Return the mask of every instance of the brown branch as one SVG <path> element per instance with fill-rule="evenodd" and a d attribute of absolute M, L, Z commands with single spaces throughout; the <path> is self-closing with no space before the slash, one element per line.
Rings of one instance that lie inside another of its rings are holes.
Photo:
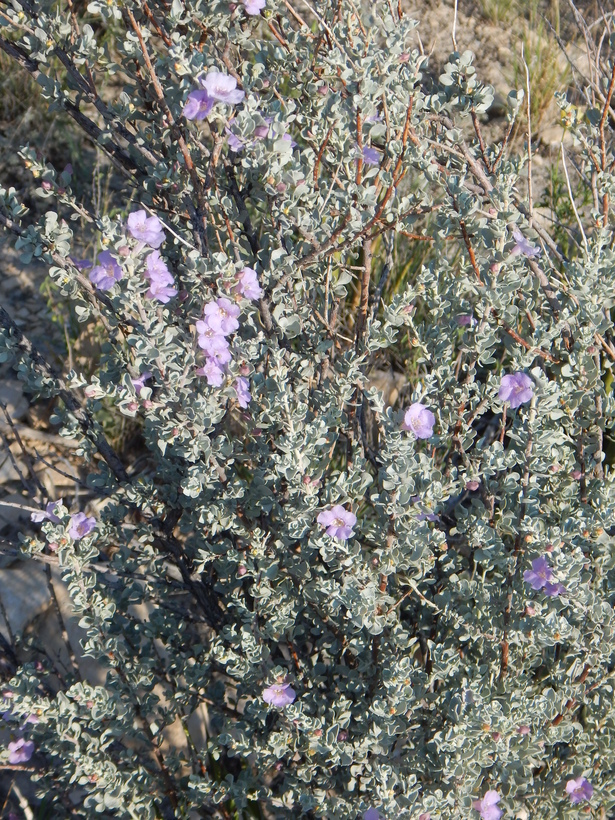
<path fill-rule="evenodd" d="M 165 99 L 163 89 L 159 81 L 150 58 L 141 30 L 130 8 L 125 8 L 123 11 L 138 39 L 141 50 L 155 93 L 158 104 L 166 116 L 173 136 L 177 142 L 183 157 L 193 188 L 196 200 L 197 222 L 197 229 L 200 241 L 201 249 L 206 249 L 207 243 L 205 210 L 206 210 L 202 183 L 198 175 L 184 136 L 182 131 L 176 122 Z"/>
<path fill-rule="evenodd" d="M 355 347 L 358 353 L 361 351 L 364 333 L 369 304 L 369 288 L 371 277 L 372 255 L 372 247 L 370 239 L 365 239 L 363 243 L 363 263 L 364 267 L 361 285 L 359 312 L 357 319 L 355 335 Z"/>
<path fill-rule="evenodd" d="M 604 131 L 606 120 L 615 86 L 615 62 L 612 69 L 610 81 L 599 126 L 601 159 L 602 171 L 606 172 L 606 144 Z M 608 217 L 609 201 L 608 194 L 605 192 L 603 196 L 603 227 L 606 228 L 608 223 Z"/>
<path fill-rule="evenodd" d="M 496 311 L 492 308 L 492 313 L 496 319 L 501 328 L 519 344 L 520 344 L 527 350 L 542 358 L 547 359 L 552 362 L 557 364 L 561 363 L 553 355 L 539 348 L 534 347 L 524 339 L 505 322 L 499 319 Z"/>
<path fill-rule="evenodd" d="M 315 186 L 318 180 L 320 166 L 322 157 L 332 134 L 335 126 L 331 126 L 328 131 L 322 144 L 318 152 L 314 168 L 313 176 Z"/>

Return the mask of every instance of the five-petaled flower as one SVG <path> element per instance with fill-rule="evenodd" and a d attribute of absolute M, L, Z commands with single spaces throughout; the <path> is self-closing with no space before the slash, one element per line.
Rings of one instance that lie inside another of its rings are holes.
<path fill-rule="evenodd" d="M 570 798 L 571 803 L 574 804 L 590 800 L 593 794 L 593 787 L 589 781 L 581 775 L 579 778 L 568 780 L 566 786 L 566 791 Z"/>
<path fill-rule="evenodd" d="M 545 594 L 550 597 L 556 597 L 562 594 L 566 594 L 566 587 L 562 583 L 556 582 L 554 583 L 549 583 L 545 584 L 544 591 Z"/>
<path fill-rule="evenodd" d="M 198 81 L 202 88 L 206 91 L 209 98 L 214 101 L 234 105 L 240 103 L 246 94 L 243 90 L 237 89 L 237 82 L 235 78 L 231 76 L 215 70 L 210 70 L 204 78 L 200 77 Z"/>
<path fill-rule="evenodd" d="M 240 314 L 240 308 L 225 297 L 221 297 L 216 300 L 205 305 L 203 321 L 207 323 L 212 330 L 222 333 L 225 336 L 237 330 L 239 326 L 238 318 Z"/>
<path fill-rule="evenodd" d="M 142 209 L 131 213 L 128 217 L 127 224 L 128 230 L 133 238 L 155 249 L 159 248 L 165 238 L 164 230 L 161 222 L 156 215 L 148 217 L 146 211 Z"/>
<path fill-rule="evenodd" d="M 96 527 L 96 519 L 93 517 L 88 517 L 82 511 L 71 516 L 68 529 L 68 535 L 74 540 L 79 540 L 89 534 Z"/>
<path fill-rule="evenodd" d="M 243 377 L 237 377 L 235 384 L 235 389 L 239 406 L 244 409 L 247 408 L 251 400 L 250 385 L 249 380 Z"/>
<path fill-rule="evenodd" d="M 242 0 L 245 10 L 246 14 L 251 15 L 256 15 L 260 14 L 260 11 L 264 8 L 266 4 L 266 0 Z"/>
<path fill-rule="evenodd" d="M 172 285 L 158 280 L 152 280 L 150 286 L 145 295 L 151 299 L 156 299 L 165 304 L 169 302 L 171 298 L 175 297 L 179 291 Z"/>
<path fill-rule="evenodd" d="M 237 284 L 233 287 L 233 291 L 251 300 L 257 300 L 263 295 L 263 291 L 258 282 L 258 277 L 256 271 L 249 267 L 245 267 L 236 273 Z"/>
<path fill-rule="evenodd" d="M 35 746 L 34 742 L 25 740 L 25 738 L 19 738 L 16 740 L 8 743 L 9 757 L 9 763 L 14 765 L 24 763 L 30 760 L 34 751 Z"/>
<path fill-rule="evenodd" d="M 214 100 L 210 98 L 206 90 L 202 89 L 198 89 L 189 93 L 183 108 L 183 114 L 186 119 L 199 121 L 205 119 L 210 113 L 214 104 Z"/>
<path fill-rule="evenodd" d="M 200 375 L 205 376 L 209 385 L 214 387 L 218 387 L 222 385 L 224 377 L 224 370 L 214 358 L 207 358 L 204 365 L 196 370 L 197 374 Z"/>
<path fill-rule="evenodd" d="M 529 258 L 535 257 L 541 255 L 541 248 L 530 243 L 516 227 L 513 231 L 513 236 L 515 240 L 515 244 L 511 252 L 511 255 L 523 255 Z"/>
<path fill-rule="evenodd" d="M 500 386 L 498 396 L 502 401 L 509 402 L 511 408 L 514 409 L 525 403 L 530 402 L 534 395 L 533 389 L 534 382 L 523 372 L 517 372 L 512 374 L 507 374 L 502 377 Z"/>
<path fill-rule="evenodd" d="M 89 279 L 99 290 L 105 291 L 111 289 L 117 281 L 121 280 L 123 274 L 122 269 L 115 258 L 110 251 L 103 251 L 98 254 L 97 265 L 90 270 Z"/>
<path fill-rule="evenodd" d="M 473 801 L 473 808 L 479 812 L 482 820 L 498 820 L 502 816 L 503 812 L 497 805 L 501 798 L 497 791 L 493 790 L 488 790 L 482 799 Z"/>
<path fill-rule="evenodd" d="M 335 505 L 331 509 L 323 511 L 317 516 L 317 521 L 321 526 L 325 527 L 328 535 L 339 540 L 346 540 L 354 535 L 353 527 L 356 523 L 357 519 L 355 515 L 340 505 Z"/>
<path fill-rule="evenodd" d="M 411 432 L 419 439 L 429 439 L 433 434 L 433 428 L 435 424 L 435 416 L 426 406 L 419 402 L 415 402 L 406 410 L 401 429 Z"/>
<path fill-rule="evenodd" d="M 367 165 L 376 165 L 380 163 L 381 156 L 379 152 L 373 147 L 365 146 L 362 150 L 362 156 L 363 162 Z"/>
<path fill-rule="evenodd" d="M 293 703 L 296 698 L 296 693 L 288 683 L 275 683 L 263 690 L 262 695 L 265 702 L 279 708 L 283 708 Z"/>
<path fill-rule="evenodd" d="M 177 290 L 174 286 L 174 279 L 159 251 L 155 250 L 148 255 L 146 262 L 146 268 L 144 272 L 145 278 L 149 280 L 150 286 L 145 295 L 149 298 L 154 298 L 166 304 L 172 298 L 177 295 Z"/>
<path fill-rule="evenodd" d="M 144 371 L 138 378 L 132 379 L 132 383 L 135 390 L 137 396 L 140 396 L 141 392 L 145 386 L 145 382 L 151 378 L 152 374 L 148 371 Z"/>
<path fill-rule="evenodd" d="M 31 514 L 31 522 L 40 523 L 45 520 L 49 520 L 53 523 L 59 523 L 61 519 L 54 513 L 57 505 L 63 503 L 61 498 L 57 501 L 52 501 L 47 504 L 44 511 L 36 511 Z"/>
<path fill-rule="evenodd" d="M 200 320 L 196 322 L 196 328 L 198 335 L 198 345 L 205 353 L 207 357 L 214 359 L 220 364 L 225 364 L 231 361 L 231 356 L 228 342 L 225 336 L 219 331 L 213 329 L 206 321 Z"/>
<path fill-rule="evenodd" d="M 542 556 L 532 561 L 532 569 L 524 571 L 524 580 L 531 585 L 534 590 L 540 590 L 548 583 L 552 581 L 553 577 L 553 571 L 549 564 L 546 556 Z"/>

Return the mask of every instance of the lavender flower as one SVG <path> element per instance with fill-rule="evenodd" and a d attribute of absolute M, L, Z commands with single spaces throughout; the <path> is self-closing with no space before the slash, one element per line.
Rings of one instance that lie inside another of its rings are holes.
<path fill-rule="evenodd" d="M 372 807 L 365 811 L 363 815 L 363 820 L 380 820 L 380 814 L 376 809 Z"/>
<path fill-rule="evenodd" d="M 135 390 L 137 396 L 140 396 L 141 392 L 145 386 L 145 382 L 151 378 L 152 374 L 148 371 L 144 371 L 140 376 L 135 379 L 132 379 L 132 383 Z"/>
<path fill-rule="evenodd" d="M 221 363 L 227 363 L 231 358 L 228 341 L 222 333 L 210 327 L 208 323 L 204 321 L 197 321 L 196 326 L 197 332 L 199 333 L 198 344 L 208 357 L 216 359 Z"/>
<path fill-rule="evenodd" d="M 233 287 L 234 292 L 238 293 L 248 299 L 257 300 L 263 295 L 263 291 L 259 284 L 256 271 L 249 267 L 245 267 L 236 274 L 237 284 Z"/>
<path fill-rule="evenodd" d="M 9 763 L 14 764 L 20 764 L 29 761 L 34 751 L 35 746 L 34 742 L 25 740 L 25 738 L 18 738 L 17 740 L 8 743 L 9 757 Z"/>
<path fill-rule="evenodd" d="M 591 784 L 585 777 L 581 776 L 581 777 L 567 781 L 566 787 L 566 791 L 570 798 L 571 803 L 574 804 L 590 800 L 593 794 L 593 787 Z"/>
<path fill-rule="evenodd" d="M 326 510 L 320 513 L 317 518 L 317 522 L 326 529 L 328 535 L 339 540 L 346 540 L 354 535 L 353 527 L 356 523 L 357 519 L 355 515 L 340 505 L 335 505 L 330 510 Z"/>
<path fill-rule="evenodd" d="M 128 230 L 132 237 L 155 249 L 159 248 L 165 239 L 165 235 L 162 224 L 156 215 L 148 217 L 145 210 L 140 210 L 132 213 L 128 216 L 127 224 Z"/>
<path fill-rule="evenodd" d="M 292 703 L 296 698 L 296 693 L 288 683 L 282 684 L 275 683 L 262 691 L 262 696 L 266 703 L 275 706 L 279 708 L 283 708 Z"/>
<path fill-rule="evenodd" d="M 435 422 L 435 416 L 427 407 L 420 403 L 416 402 L 411 405 L 406 411 L 402 425 L 402 429 L 412 432 L 417 439 L 429 439 L 433 434 L 433 429 Z"/>
<path fill-rule="evenodd" d="M 379 165 L 381 157 L 379 152 L 375 148 L 366 146 L 362 150 L 362 156 L 363 162 L 367 165 Z"/>
<path fill-rule="evenodd" d="M 511 374 L 507 374 L 502 377 L 500 386 L 498 396 L 502 401 L 508 401 L 512 410 L 530 401 L 534 395 L 532 388 L 535 384 L 523 371 Z"/>
<path fill-rule="evenodd" d="M 461 314 L 456 317 L 457 325 L 464 326 L 475 326 L 477 323 L 476 319 L 474 318 L 472 314 Z"/>
<path fill-rule="evenodd" d="M 173 283 L 173 277 L 158 250 L 153 250 L 147 257 L 145 264 L 146 268 L 144 274 L 146 279 L 163 282 L 169 284 Z"/>
<path fill-rule="evenodd" d="M 216 301 L 206 304 L 204 308 L 204 320 L 212 330 L 222 333 L 223 335 L 227 335 L 237 330 L 239 326 L 238 317 L 240 313 L 240 308 L 225 297 L 220 297 Z"/>
<path fill-rule="evenodd" d="M 227 142 L 230 150 L 236 153 L 240 152 L 244 148 L 244 144 L 243 140 L 238 137 L 229 127 L 225 127 L 225 131 L 227 134 Z"/>
<path fill-rule="evenodd" d="M 90 533 L 96 527 L 96 519 L 93 517 L 87 517 L 84 512 L 80 512 L 71 516 L 68 529 L 68 535 L 74 540 L 79 540 Z"/>
<path fill-rule="evenodd" d="M 251 15 L 256 15 L 260 14 L 260 11 L 264 8 L 266 4 L 266 0 L 242 0 L 245 10 L 246 14 Z"/>
<path fill-rule="evenodd" d="M 45 520 L 49 520 L 53 523 L 60 523 L 61 519 L 55 514 L 55 509 L 57 505 L 62 503 L 62 498 L 57 501 L 48 502 L 44 511 L 36 511 L 31 514 L 31 520 L 36 523 L 40 523 Z"/>
<path fill-rule="evenodd" d="M 103 251 L 98 255 L 97 262 L 98 264 L 90 270 L 89 279 L 99 290 L 105 291 L 111 289 L 117 281 L 121 280 L 123 274 L 122 269 L 113 255 L 108 251 Z"/>
<path fill-rule="evenodd" d="M 503 813 L 503 811 L 497 807 L 497 804 L 501 798 L 497 791 L 491 790 L 486 792 L 483 798 L 472 802 L 473 808 L 479 812 L 482 820 L 499 820 Z"/>
<path fill-rule="evenodd" d="M 241 102 L 245 95 L 244 91 L 237 89 L 237 82 L 234 77 L 214 70 L 210 70 L 204 79 L 199 77 L 199 82 L 211 100 L 233 105 Z"/>
<path fill-rule="evenodd" d="M 224 369 L 220 365 L 216 359 L 211 358 L 207 358 L 205 364 L 196 371 L 198 375 L 202 375 L 206 377 L 209 386 L 215 387 L 219 387 L 222 385 L 224 377 Z"/>
<path fill-rule="evenodd" d="M 544 592 L 547 596 L 552 597 L 556 597 L 562 594 L 566 594 L 566 587 L 561 583 L 557 582 L 555 583 L 546 583 L 544 588 Z"/>
<path fill-rule="evenodd" d="M 165 304 L 172 298 L 176 296 L 178 292 L 176 288 L 171 285 L 158 280 L 152 281 L 148 290 L 145 294 L 147 298 L 156 299 Z"/>
<path fill-rule="evenodd" d="M 69 258 L 74 265 L 78 270 L 85 270 L 92 267 L 92 263 L 87 259 L 78 259 L 70 255 Z"/>
<path fill-rule="evenodd" d="M 235 382 L 235 388 L 238 403 L 241 408 L 247 408 L 251 400 L 250 385 L 249 380 L 243 377 L 238 377 Z"/>
<path fill-rule="evenodd" d="M 273 117 L 264 118 L 265 125 L 257 126 L 254 130 L 254 136 L 259 139 L 264 139 L 268 137 L 270 133 L 270 128 L 273 121 Z"/>
<path fill-rule="evenodd" d="M 186 119 L 199 121 L 205 119 L 210 113 L 214 104 L 214 100 L 210 98 L 207 91 L 203 89 L 199 89 L 191 92 L 188 96 L 183 109 L 183 114 Z"/>
<path fill-rule="evenodd" d="M 531 585 L 534 590 L 540 590 L 553 579 L 553 572 L 549 564 L 546 555 L 532 560 L 532 570 L 526 570 L 524 573 L 524 580 Z"/>
<path fill-rule="evenodd" d="M 521 254 L 529 258 L 535 257 L 541 255 L 541 248 L 533 245 L 528 241 L 518 229 L 513 229 L 513 236 L 516 243 L 511 252 L 512 256 Z"/>

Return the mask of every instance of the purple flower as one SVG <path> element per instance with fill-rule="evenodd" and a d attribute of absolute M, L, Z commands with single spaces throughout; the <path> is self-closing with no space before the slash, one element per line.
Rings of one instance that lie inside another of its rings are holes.
<path fill-rule="evenodd" d="M 222 333 L 223 335 L 227 335 L 237 330 L 239 326 L 238 317 L 240 313 L 240 308 L 225 297 L 220 297 L 216 301 L 206 304 L 204 308 L 204 320 L 212 330 Z"/>
<path fill-rule="evenodd" d="M 379 165 L 381 157 L 379 152 L 372 147 L 365 146 L 362 150 L 362 156 L 363 162 L 367 165 Z"/>
<path fill-rule="evenodd" d="M 166 284 L 172 284 L 174 280 L 164 260 L 160 255 L 159 251 L 155 250 L 148 255 L 146 261 L 146 269 L 144 273 L 145 278 L 155 281 L 162 282 Z"/>
<path fill-rule="evenodd" d="M 235 382 L 235 388 L 238 403 L 241 408 L 247 408 L 251 400 L 250 385 L 249 380 L 243 377 L 238 377 Z"/>
<path fill-rule="evenodd" d="M 39 511 L 31 513 L 31 520 L 36 523 L 40 523 L 45 520 L 48 520 L 54 523 L 59 523 L 61 519 L 55 514 L 56 505 L 63 503 L 61 498 L 57 501 L 49 502 L 46 506 L 45 511 Z"/>
<path fill-rule="evenodd" d="M 254 129 L 254 136 L 260 139 L 264 139 L 268 137 L 270 132 L 270 127 L 273 121 L 273 117 L 266 117 L 264 120 L 266 124 L 258 126 Z"/>
<path fill-rule="evenodd" d="M 532 560 L 532 570 L 526 570 L 524 573 L 524 580 L 531 585 L 534 590 L 540 590 L 553 579 L 553 572 L 549 564 L 546 555 Z"/>
<path fill-rule="evenodd" d="M 402 425 L 402 429 L 412 432 L 417 439 L 429 439 L 433 434 L 433 429 L 435 422 L 435 416 L 427 407 L 420 403 L 416 402 L 411 405 L 406 411 Z"/>
<path fill-rule="evenodd" d="M 566 587 L 561 583 L 557 582 L 555 583 L 546 583 L 544 588 L 544 592 L 547 596 L 552 597 L 556 597 L 560 595 L 566 593 Z"/>
<path fill-rule="evenodd" d="M 97 260 L 98 264 L 90 270 L 89 279 L 99 290 L 105 291 L 111 289 L 117 281 L 121 280 L 123 274 L 122 269 L 113 255 L 108 251 L 102 251 L 98 256 Z"/>
<path fill-rule="evenodd" d="M 204 79 L 200 77 L 198 81 L 211 100 L 233 105 L 241 102 L 245 95 L 244 91 L 237 89 L 237 82 L 235 78 L 229 75 L 214 70 L 210 70 Z"/>
<path fill-rule="evenodd" d="M 214 104 L 214 99 L 210 98 L 206 90 L 201 89 L 192 91 L 188 96 L 184 105 L 183 112 L 184 117 L 189 120 L 202 120 L 208 116 L 212 109 Z"/>
<path fill-rule="evenodd" d="M 291 144 L 291 148 L 293 148 L 297 146 L 296 142 L 289 133 L 284 133 L 281 138 L 282 140 L 289 141 Z"/>
<path fill-rule="evenodd" d="M 165 304 L 172 298 L 176 296 L 178 292 L 176 288 L 171 285 L 158 280 L 152 280 L 149 288 L 145 295 L 147 298 L 156 299 Z"/>
<path fill-rule="evenodd" d="M 473 808 L 479 812 L 482 820 L 499 820 L 503 813 L 503 811 L 497 807 L 497 804 L 501 798 L 497 791 L 493 790 L 489 790 L 481 800 L 472 801 Z"/>
<path fill-rule="evenodd" d="M 567 781 L 566 787 L 566 791 L 570 798 L 571 804 L 576 804 L 585 801 L 589 801 L 593 794 L 593 787 L 589 781 L 585 777 L 581 776 L 581 777 Z"/>
<path fill-rule="evenodd" d="M 224 378 L 224 370 L 216 360 L 212 358 L 206 358 L 206 364 L 196 370 L 197 374 L 207 377 L 208 386 L 217 387 L 221 386 Z"/>
<path fill-rule="evenodd" d="M 24 763 L 30 760 L 34 751 L 35 746 L 34 742 L 25 740 L 24 738 L 18 738 L 17 740 L 8 743 L 9 757 L 9 763 L 14 764 Z"/>
<path fill-rule="evenodd" d="M 244 149 L 244 144 L 243 140 L 238 137 L 229 127 L 225 127 L 225 131 L 227 134 L 227 139 L 228 145 L 230 150 L 234 152 L 239 152 Z"/>
<path fill-rule="evenodd" d="M 84 512 L 80 512 L 71 516 L 68 529 L 68 535 L 74 540 L 79 540 L 90 533 L 96 527 L 96 519 L 93 517 L 87 517 Z"/>
<path fill-rule="evenodd" d="M 519 230 L 515 228 L 513 231 L 513 236 L 516 243 L 511 251 L 511 255 L 517 255 L 521 254 L 527 257 L 532 258 L 541 255 L 541 248 L 533 245 L 527 240 Z"/>
<path fill-rule="evenodd" d="M 263 295 L 263 291 L 259 284 L 256 271 L 249 267 L 245 267 L 236 273 L 237 284 L 233 288 L 234 292 L 238 293 L 246 298 L 253 300 L 257 300 Z"/>
<path fill-rule="evenodd" d="M 78 270 L 84 270 L 92 267 L 92 263 L 87 259 L 78 259 L 70 255 L 70 259 L 74 265 Z"/>
<path fill-rule="evenodd" d="M 357 519 L 355 515 L 340 505 L 335 505 L 330 510 L 326 510 L 320 513 L 317 518 L 317 522 L 326 529 L 328 535 L 339 540 L 346 540 L 354 535 L 353 527 L 356 523 Z"/>
<path fill-rule="evenodd" d="M 530 401 L 534 395 L 532 388 L 534 385 L 533 381 L 523 372 L 504 375 L 501 380 L 498 396 L 502 401 L 508 401 L 512 409 Z"/>
<path fill-rule="evenodd" d="M 229 344 L 224 335 L 219 331 L 214 329 L 205 321 L 199 320 L 196 324 L 197 333 L 199 333 L 198 342 L 199 347 L 205 352 L 208 357 L 215 358 L 221 363 L 227 363 L 231 358 L 229 348 Z"/>
<path fill-rule="evenodd" d="M 148 371 L 144 371 L 140 376 L 135 379 L 132 379 L 132 383 L 135 390 L 137 396 L 140 396 L 141 392 L 145 386 L 145 382 L 151 378 L 152 374 Z"/>
<path fill-rule="evenodd" d="M 279 708 L 283 708 L 292 703 L 296 698 L 296 693 L 288 683 L 282 684 L 276 683 L 263 690 L 262 696 L 266 703 L 275 706 Z"/>
<path fill-rule="evenodd" d="M 376 809 L 372 807 L 365 811 L 363 815 L 363 820 L 380 820 L 380 814 Z"/>
<path fill-rule="evenodd" d="M 476 319 L 470 314 L 461 314 L 456 317 L 456 320 L 459 326 L 475 326 L 477 323 Z"/>
<path fill-rule="evenodd" d="M 251 15 L 256 15 L 260 14 L 260 11 L 264 8 L 266 4 L 266 0 L 242 0 L 245 10 L 246 14 Z"/>
<path fill-rule="evenodd" d="M 140 210 L 132 213 L 128 216 L 127 224 L 128 230 L 132 237 L 156 249 L 160 247 L 165 238 L 165 234 L 162 224 L 156 215 L 148 217 L 145 210 Z"/>

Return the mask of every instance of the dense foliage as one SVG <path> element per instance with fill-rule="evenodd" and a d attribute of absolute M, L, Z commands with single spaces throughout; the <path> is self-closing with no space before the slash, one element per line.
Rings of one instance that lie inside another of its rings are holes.
<path fill-rule="evenodd" d="M 105 687 L 26 663 L 4 687 L 17 727 L 10 762 L 39 761 L 40 792 L 54 799 L 54 816 L 154 817 L 475 818 L 607 816 L 615 809 L 615 707 L 614 703 L 615 495 L 603 437 L 612 428 L 613 298 L 613 52 L 605 51 L 587 100 L 559 101 L 580 188 L 589 193 L 570 225 L 551 227 L 532 203 L 528 146 L 511 150 L 510 133 L 525 100 L 513 91 L 494 140 L 482 135 L 494 92 L 477 78 L 470 53 L 453 53 L 441 71 L 431 69 L 411 20 L 389 2 L 266 2 L 93 0 L 86 9 L 44 0 L 0 2 L 0 48 L 36 79 L 50 105 L 70 115 L 123 174 L 123 208 L 100 214 L 71 189 L 72 167 L 57 171 L 31 147 L 21 152 L 50 208 L 38 222 L 31 220 L 15 190 L 0 188 L 0 219 L 25 259 L 41 256 L 57 289 L 73 302 L 77 317 L 104 335 L 93 378 L 76 371 L 56 374 L 3 312 L 2 349 L 35 396 L 57 397 L 56 419 L 64 435 L 79 439 L 97 514 L 40 498 L 40 537 L 21 539 L 26 554 L 56 557 L 87 636 L 83 649 L 108 670 Z M 115 451 L 100 425 L 103 411 L 139 420 L 145 458 Z M 400 395 L 391 407 L 375 383 L 388 370 L 399 374 Z M 81 260 L 84 225 L 98 237 L 95 258 Z M 206 712 L 206 739 L 191 734 L 189 717 L 199 708 Z M 186 731 L 183 749 L 164 740 L 166 728 L 179 721 Z"/>

